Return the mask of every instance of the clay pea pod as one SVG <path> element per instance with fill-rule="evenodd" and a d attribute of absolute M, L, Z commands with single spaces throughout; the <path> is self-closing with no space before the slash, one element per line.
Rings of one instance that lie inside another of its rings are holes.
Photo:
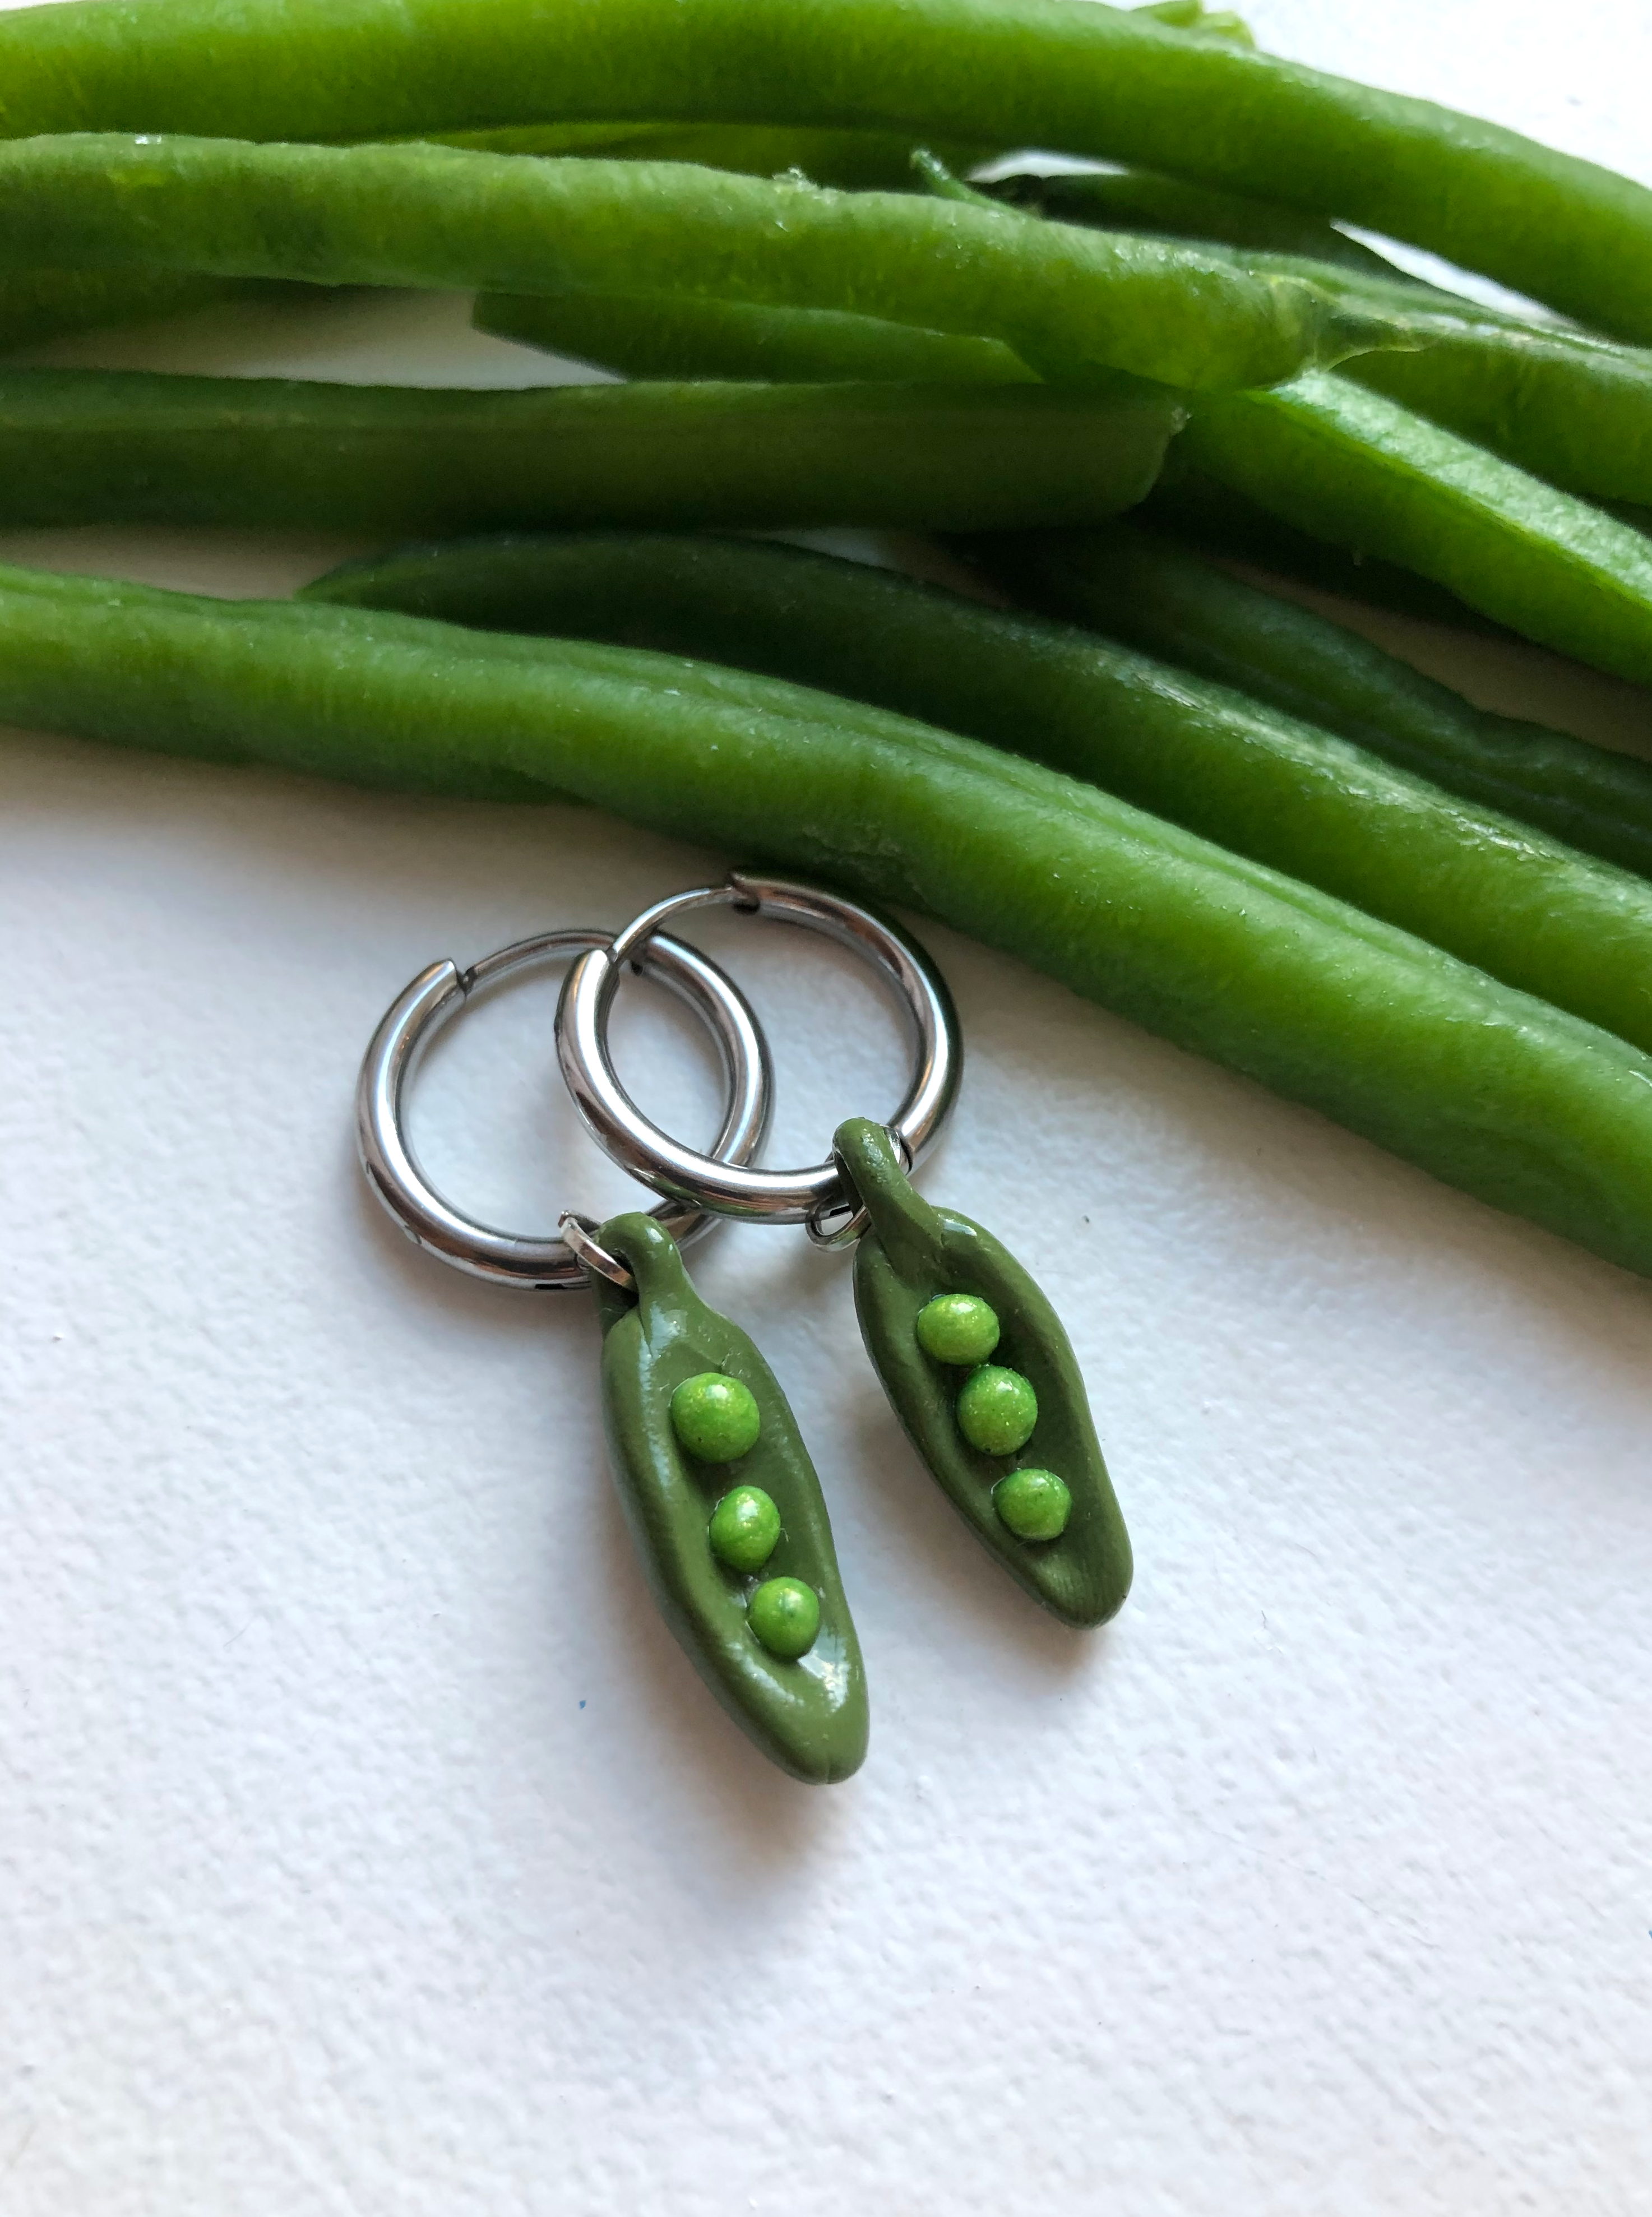
<path fill-rule="evenodd" d="M 835 1135 L 836 1155 L 868 1220 L 855 1248 L 854 1294 L 863 1340 L 894 1410 L 920 1457 L 973 1530 L 1022 1586 L 1054 1614 L 1077 1627 L 1100 1625 L 1119 1610 L 1132 1581 L 1132 1549 L 1095 1432 L 1082 1377 L 1063 1326 L 1042 1290 L 993 1236 L 966 1216 L 928 1203 L 913 1187 L 886 1128 L 862 1118 L 844 1123 Z"/>
<path fill-rule="evenodd" d="M 601 1247 L 623 1263 L 634 1282 L 631 1291 L 593 1275 L 601 1318 L 603 1401 L 613 1472 L 636 1546 L 664 1616 L 712 1692 L 767 1755 L 796 1778 L 821 1784 L 846 1778 L 860 1766 L 868 1745 L 868 1701 L 860 1650 L 844 1592 L 820 1483 L 783 1393 L 749 1337 L 699 1298 L 672 1238 L 651 1216 L 632 1213 L 612 1219 L 595 1235 Z"/>
<path fill-rule="evenodd" d="M 886 1389 L 922 1458 L 981 1540 L 1023 1587 L 1066 1623 L 1092 1627 L 1117 1612 L 1131 1584 L 1131 1549 L 1091 1419 L 1083 1382 L 1065 1331 L 1037 1286 L 989 1233 L 967 1218 L 924 1202 L 906 1176 L 943 1130 L 960 1084 L 963 1048 L 957 1016 L 944 979 L 925 950 L 891 919 L 826 888 L 741 869 L 723 883 L 660 900 L 571 968 L 560 1005 L 558 1038 L 562 1071 L 585 1123 L 617 1164 L 673 1201 L 756 1223 L 801 1225 L 820 1247 L 856 1250 L 854 1289 L 863 1335 Z M 889 1119 L 842 1123 L 827 1160 L 801 1170 L 773 1170 L 699 1154 L 653 1124 L 624 1091 L 606 1037 L 609 1008 L 627 965 L 686 912 L 715 906 L 807 927 L 857 953 L 883 978 L 907 1018 L 914 1051 L 907 1092 Z"/>

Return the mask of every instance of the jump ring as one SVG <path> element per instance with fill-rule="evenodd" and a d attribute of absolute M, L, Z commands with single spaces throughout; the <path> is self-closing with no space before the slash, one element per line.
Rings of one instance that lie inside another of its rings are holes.
<path fill-rule="evenodd" d="M 559 1230 L 569 1248 L 579 1261 L 586 1277 L 601 1276 L 622 1290 L 631 1291 L 635 1286 L 634 1275 L 626 1265 L 601 1245 L 597 1235 L 600 1228 L 596 1220 L 576 1212 L 565 1212 L 559 1220 Z"/>

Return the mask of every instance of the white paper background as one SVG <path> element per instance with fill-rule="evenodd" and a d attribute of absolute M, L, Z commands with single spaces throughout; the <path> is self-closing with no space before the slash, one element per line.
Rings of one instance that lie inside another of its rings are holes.
<path fill-rule="evenodd" d="M 351 1156 L 354 1067 L 382 1006 L 424 963 L 564 922 L 610 922 L 727 861 L 575 812 L 436 805 L 15 736 L 0 750 L 0 910 L 9 980 L 0 1014 L 5 1536 L 0 1553 L 0 2209 L 16 2217 L 496 2217 L 536 2212 L 1115 2211 L 1141 2217 L 1622 2212 L 1650 2208 L 1652 1302 L 1648 1288 L 938 929 L 929 934 L 961 1002 L 972 1060 L 956 1127 L 924 1183 L 1009 1235 L 1063 1307 L 1087 1372 L 1141 1565 L 1133 1601 L 1104 1635 L 1074 1639 L 1011 1591 L 911 1463 L 859 1356 L 843 1269 L 789 1234 L 738 1232 L 702 1251 L 705 1291 L 758 1331 L 817 1451 L 869 1662 L 874 1746 L 854 1782 L 811 1793 L 771 1771 L 712 1706 L 653 1615 L 603 1473 L 589 1308 L 484 1290 L 408 1249 L 364 1196 Z M 1651 178 L 1652 21 L 1637 0 L 1253 3 L 1275 48 L 1469 106 Z M 457 1195 L 524 1224 L 623 1193 L 553 1096 L 549 985 L 517 992 L 435 1057 L 418 1102 L 420 1138 Z M 74 359 L 464 381 L 533 381 L 543 364 L 467 335 L 459 303 L 388 303 L 278 321 L 227 313 Z M 705 936 L 737 959 L 777 1032 L 784 1155 L 816 1154 L 837 1116 L 890 1101 L 900 1067 L 895 1027 L 829 953 L 723 920 Z M 0 552 L 231 592 L 281 590 L 348 551 L 342 542 L 105 534 L 12 536 Z M 1628 744 L 1649 728 L 1647 696 L 1527 657 L 1394 625 L 1384 633 L 1497 699 Z M 692 1040 L 638 1005 L 627 1065 L 684 1123 L 708 1115 L 711 1083 Z"/>

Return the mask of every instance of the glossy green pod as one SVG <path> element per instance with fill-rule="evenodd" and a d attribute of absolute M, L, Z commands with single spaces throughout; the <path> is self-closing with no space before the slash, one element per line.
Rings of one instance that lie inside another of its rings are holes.
<path fill-rule="evenodd" d="M 870 1221 L 857 1248 L 853 1288 L 863 1338 L 894 1410 L 923 1461 L 981 1540 L 1029 1593 L 1064 1621 L 1082 1628 L 1102 1624 L 1117 1613 L 1129 1592 L 1132 1573 L 1131 1547 L 1097 1438 L 1084 1382 L 1066 1332 L 1044 1294 L 996 1238 L 966 1216 L 928 1203 L 913 1189 L 883 1127 L 857 1118 L 838 1127 L 834 1146 Z M 974 1294 L 995 1310 L 1001 1332 L 992 1359 L 1029 1380 L 1038 1399 L 1037 1422 L 1025 1446 L 1011 1457 L 980 1454 L 965 1441 L 955 1411 L 966 1373 L 934 1361 L 919 1345 L 916 1321 L 928 1301 L 944 1294 Z M 1072 1495 L 1072 1510 L 1065 1530 L 1054 1541 L 1033 1543 L 1016 1537 L 998 1516 L 992 1487 L 1013 1467 L 1048 1469 L 1062 1478 Z"/>
<path fill-rule="evenodd" d="M 861 1765 L 868 1742 L 868 1702 L 860 1649 L 842 1586 L 820 1485 L 782 1389 L 747 1335 L 703 1303 L 690 1283 L 676 1244 L 651 1216 L 632 1213 L 604 1223 L 597 1238 L 635 1277 L 634 1294 L 595 1277 L 603 1332 L 603 1396 L 610 1458 L 628 1519 L 658 1602 L 673 1633 L 718 1700 L 764 1753 L 795 1778 L 816 1784 L 844 1780 Z M 711 1466 L 696 1461 L 680 1445 L 671 1422 L 671 1399 L 678 1385 L 705 1372 L 721 1372 L 744 1383 L 758 1403 L 763 1425 L 756 1446 L 737 1461 Z M 739 1484 L 761 1487 L 779 1508 L 782 1530 L 772 1554 L 758 1574 L 743 1575 L 722 1566 L 712 1552 L 708 1528 L 719 1498 Z M 746 1621 L 749 1601 L 761 1584 L 777 1578 L 799 1578 L 820 1600 L 820 1632 L 799 1660 L 782 1660 L 762 1646 Z"/>

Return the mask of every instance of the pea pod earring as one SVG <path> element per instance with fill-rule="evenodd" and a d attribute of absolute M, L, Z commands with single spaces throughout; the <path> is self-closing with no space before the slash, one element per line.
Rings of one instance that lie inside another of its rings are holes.
<path fill-rule="evenodd" d="M 563 1073 L 585 1119 L 606 1151 L 640 1181 L 680 1201 L 752 1221 L 802 1224 L 820 1245 L 855 1245 L 855 1296 L 863 1341 L 894 1410 L 919 1456 L 980 1539 L 1026 1590 L 1066 1623 L 1092 1627 L 1115 1615 L 1129 1590 L 1130 1546 L 1094 1430 L 1081 1375 L 1065 1331 L 1040 1288 L 993 1236 L 968 1218 L 924 1201 L 908 1176 L 950 1114 L 961 1074 L 962 1047 L 950 996 L 929 957 L 907 935 L 864 907 L 813 886 L 737 872 L 725 884 L 663 900 L 573 966 L 564 988 L 557 1034 Z M 628 1099 L 614 1071 L 605 1028 L 622 973 L 669 919 L 715 905 L 791 922 L 827 933 L 869 958 L 899 993 L 913 1018 L 920 1052 L 908 1096 L 888 1126 L 853 1119 L 838 1127 L 831 1158 L 812 1170 L 774 1173 L 697 1154 L 657 1129 Z"/>
<path fill-rule="evenodd" d="M 930 1205 L 914 1189 L 885 1129 L 863 1120 L 848 1121 L 836 1133 L 833 1154 L 867 1223 L 856 1244 L 853 1290 L 863 1339 L 894 1409 L 921 1459 L 983 1542 L 1033 1596 L 1069 1625 L 1090 1627 L 1113 1616 L 1127 1596 L 1133 1568 L 1129 1541 L 1098 1444 L 1081 1374 L 1064 1328 L 1042 1290 L 993 1236 L 962 1213 Z"/>
<path fill-rule="evenodd" d="M 770 1757 L 797 1778 L 823 1783 L 849 1776 L 863 1759 L 869 1726 L 864 1675 L 818 1479 L 782 1390 L 747 1336 L 698 1298 L 679 1251 L 714 1224 L 713 1213 L 682 1201 L 599 1226 L 572 1212 L 561 1219 L 562 1238 L 522 1238 L 472 1221 L 436 1191 L 418 1165 L 403 1127 L 404 1092 L 430 1040 L 480 992 L 528 969 L 609 946 L 608 934 L 575 929 L 517 943 L 462 973 L 448 961 L 414 979 L 382 1019 L 363 1062 L 357 1089 L 357 1138 L 364 1171 L 379 1198 L 414 1242 L 458 1268 L 497 1284 L 540 1291 L 595 1286 L 603 1328 L 602 1391 L 615 1479 L 652 1588 L 673 1632 L 719 1701 Z M 755 1017 L 731 979 L 696 951 L 661 936 L 639 954 L 635 966 L 678 992 L 712 1030 L 724 1060 L 727 1105 L 709 1160 L 747 1162 L 766 1131 L 772 1088 L 767 1051 Z"/>

